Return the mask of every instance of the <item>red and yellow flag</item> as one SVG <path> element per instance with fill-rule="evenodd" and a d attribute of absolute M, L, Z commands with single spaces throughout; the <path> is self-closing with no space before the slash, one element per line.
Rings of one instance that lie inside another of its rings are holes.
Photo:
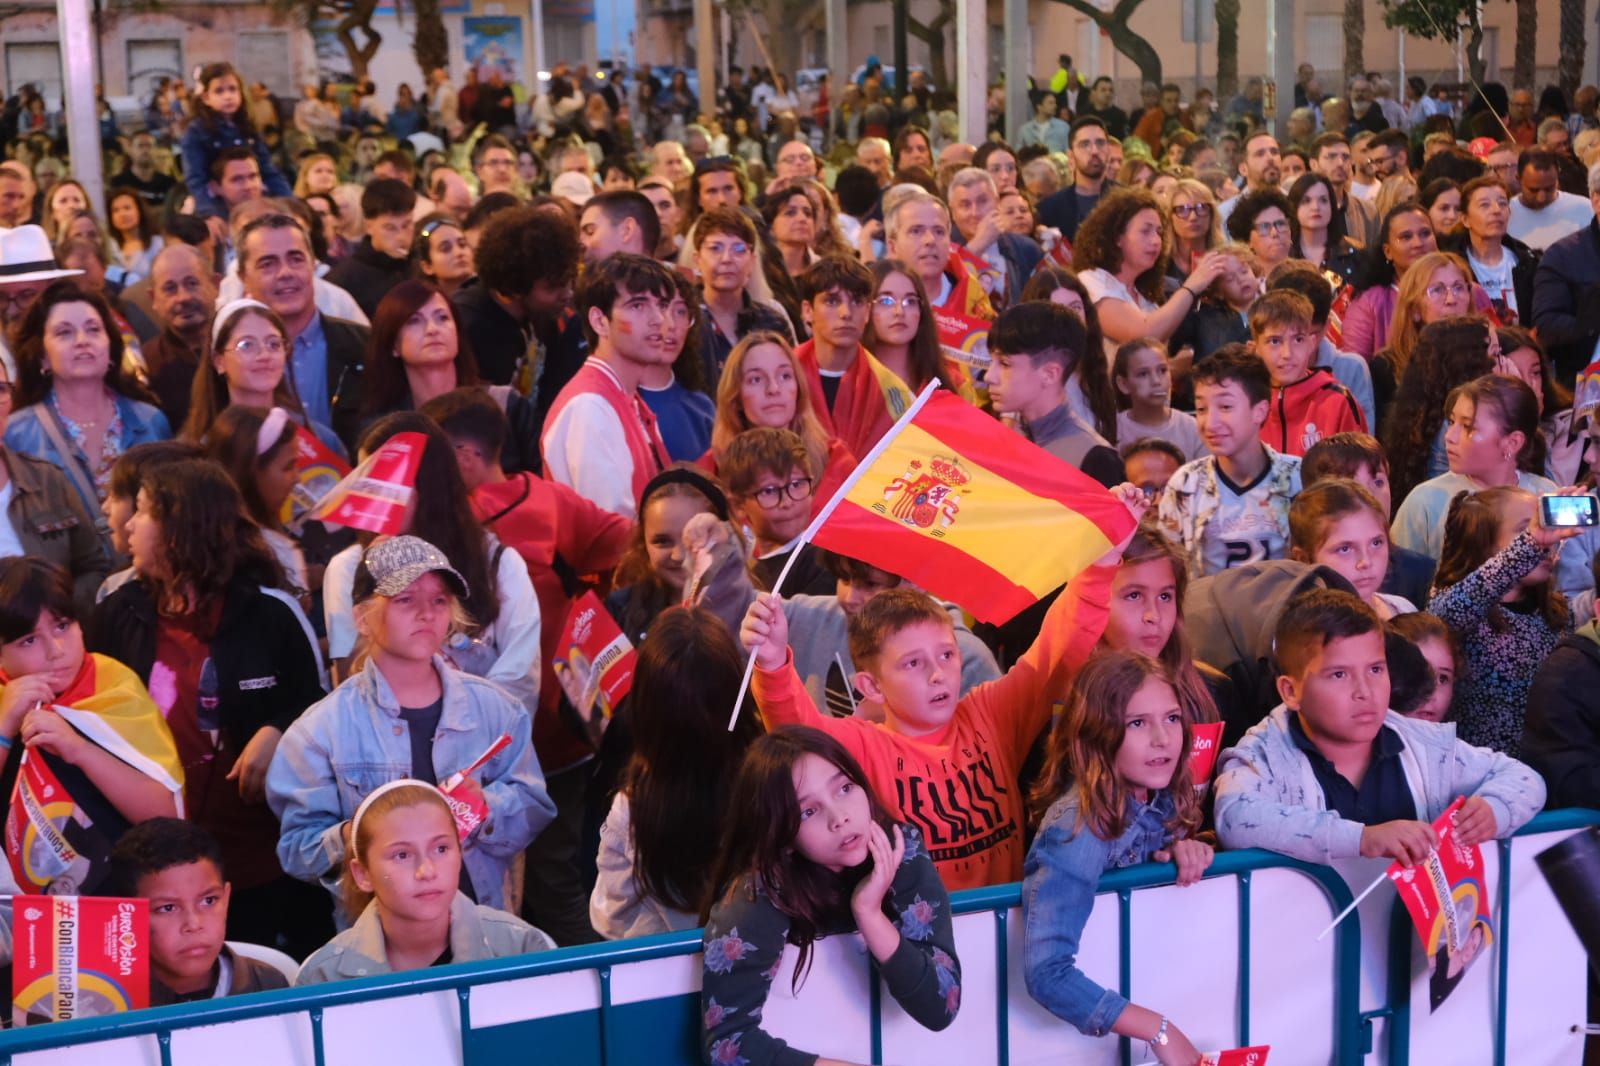
<path fill-rule="evenodd" d="M 391 437 L 374 453 L 329 489 L 326 494 L 308 513 L 308 520 L 318 520 L 331 525 L 340 525 L 384 535 L 394 535 L 403 532 L 408 509 L 415 494 L 415 480 L 429 439 L 421 432 L 402 432 Z"/>
<path fill-rule="evenodd" d="M 1135 520 L 1124 504 L 1093 479 L 1011 431 L 955 395 L 930 385 L 818 515 L 804 539 L 903 577 L 959 605 L 984 622 L 1002 623 L 1091 565 L 1131 532 Z"/>

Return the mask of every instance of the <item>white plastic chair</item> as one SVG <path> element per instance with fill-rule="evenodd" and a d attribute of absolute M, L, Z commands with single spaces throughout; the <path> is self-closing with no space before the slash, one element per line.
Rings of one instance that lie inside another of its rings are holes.
<path fill-rule="evenodd" d="M 285 953 L 267 946 L 241 942 L 227 941 L 226 945 L 235 955 L 263 963 L 272 967 L 281 973 L 289 985 L 293 985 L 301 965 Z"/>

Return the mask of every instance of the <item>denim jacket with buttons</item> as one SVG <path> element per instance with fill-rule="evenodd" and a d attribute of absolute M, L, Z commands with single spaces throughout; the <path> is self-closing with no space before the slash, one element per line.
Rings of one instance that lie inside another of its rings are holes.
<path fill-rule="evenodd" d="M 391 687 L 371 660 L 327 697 L 308 708 L 284 733 L 267 774 L 267 798 L 282 827 L 276 851 L 285 872 L 307 881 L 322 880 L 334 889 L 345 857 L 341 824 L 353 816 L 362 798 L 387 781 L 411 776 L 410 730 Z M 461 672 L 437 656 L 433 660 L 443 685 L 443 708 L 432 746 L 433 768 L 439 782 L 474 763 L 502 733 L 512 742 L 472 775 L 482 786 L 490 815 L 463 844 L 464 861 L 479 904 L 505 910 L 511 862 L 554 817 L 555 809 L 531 743 L 531 721 L 523 704 L 493 683 Z"/>
<path fill-rule="evenodd" d="M 1079 799 L 1075 788 L 1049 807 L 1025 861 L 1022 895 L 1026 986 L 1031 996 L 1041 1005 L 1089 1036 L 1105 1036 L 1129 1002 L 1123 996 L 1096 983 L 1075 966 L 1082 934 L 1093 907 L 1099 880 L 1104 871 L 1140 864 L 1171 842 L 1171 834 L 1165 823 L 1175 814 L 1170 792 L 1156 792 L 1148 805 L 1129 797 L 1127 829 L 1115 840 L 1101 840 L 1087 824 L 1079 825 Z"/>

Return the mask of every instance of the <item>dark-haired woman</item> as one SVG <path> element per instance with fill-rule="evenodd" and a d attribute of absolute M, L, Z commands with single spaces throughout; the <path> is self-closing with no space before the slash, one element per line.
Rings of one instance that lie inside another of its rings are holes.
<path fill-rule="evenodd" d="M 147 685 L 175 737 L 185 776 L 185 814 L 218 837 L 233 890 L 227 931 L 234 938 L 278 947 L 302 958 L 331 934 L 327 901 L 316 888 L 287 879 L 275 857 L 278 825 L 265 800 L 266 772 L 284 730 L 325 692 L 323 670 L 313 633 L 296 600 L 284 588 L 283 574 L 228 474 L 213 461 L 183 460 L 153 468 L 143 479 L 127 533 L 136 576 L 96 607 L 89 637 L 90 646 L 127 664 Z"/>
<path fill-rule="evenodd" d="M 140 386 L 122 372 L 123 341 L 110 308 L 102 296 L 86 291 L 69 279 L 52 283 L 30 306 L 11 336 L 19 373 L 13 397 L 15 410 L 5 431 L 6 447 L 50 462 L 66 473 L 88 514 L 99 513 L 113 464 L 123 451 L 136 444 L 171 437 L 168 421 Z"/>
<path fill-rule="evenodd" d="M 1297 234 L 1290 251 L 1292 257 L 1307 260 L 1323 271 L 1334 273 L 1346 284 L 1353 282 L 1358 264 L 1358 251 L 1345 234 L 1344 215 L 1336 210 L 1338 200 L 1331 181 L 1320 173 L 1306 173 L 1296 180 L 1287 194 L 1297 223 Z"/>
<path fill-rule="evenodd" d="M 599 876 L 590 899 L 590 919 L 596 930 L 610 940 L 697 927 L 727 812 L 732 767 L 737 766 L 750 742 L 762 732 L 759 717 L 748 713 L 739 715 L 734 732 L 727 729 L 725 710 L 733 705 L 742 672 L 742 657 L 725 623 L 710 611 L 698 607 L 666 613 L 652 627 L 640 648 L 635 683 L 626 711 L 633 752 L 600 833 Z"/>
<path fill-rule="evenodd" d="M 436 397 L 456 389 L 480 384 L 476 362 L 454 303 L 429 281 L 412 279 L 396 284 L 378 304 L 374 318 L 363 380 L 363 415 L 365 427 L 391 412 L 415 410 Z M 508 386 L 489 386 L 489 391 L 506 413 L 511 431 L 501 460 L 507 473 L 538 469 L 537 413 L 533 402 Z"/>

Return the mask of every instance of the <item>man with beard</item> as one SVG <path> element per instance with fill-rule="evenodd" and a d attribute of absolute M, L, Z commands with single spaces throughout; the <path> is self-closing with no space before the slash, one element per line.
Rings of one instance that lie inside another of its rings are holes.
<path fill-rule="evenodd" d="M 1100 200 L 1105 184 L 1110 146 L 1105 124 L 1099 118 L 1083 117 L 1072 124 L 1069 144 L 1075 178 L 1073 186 L 1049 196 L 1039 204 L 1038 219 L 1042 225 L 1057 229 L 1070 241 L 1075 237 L 1078 226 Z"/>
<path fill-rule="evenodd" d="M 1088 94 L 1088 105 L 1083 107 L 1081 95 L 1078 117 L 1097 117 L 1104 123 L 1109 136 L 1124 140 L 1129 134 L 1129 119 L 1127 114 L 1114 103 L 1114 82 L 1110 77 L 1102 75 L 1096 79 Z"/>
<path fill-rule="evenodd" d="M 172 426 L 183 426 L 187 420 L 193 379 L 197 367 L 206 356 L 208 327 L 216 296 L 215 279 L 201 252 L 185 243 L 166 244 L 153 261 L 151 275 L 153 313 L 161 332 L 142 348 L 148 368 L 149 385 Z"/>
<path fill-rule="evenodd" d="M 1370 247 L 1377 236 L 1378 222 L 1373 204 L 1351 193 L 1352 151 L 1346 135 L 1340 130 L 1331 129 L 1313 142 L 1310 158 L 1311 170 L 1328 178 L 1335 191 L 1334 210 L 1344 215 L 1346 234 L 1366 247 Z"/>
<path fill-rule="evenodd" d="M 1244 192 L 1279 188 L 1282 176 L 1280 147 L 1275 137 L 1270 131 L 1263 129 L 1250 134 L 1243 145 L 1244 157 L 1237 168 L 1246 181 Z M 1219 205 L 1221 223 L 1225 226 L 1240 197 L 1232 197 Z"/>
<path fill-rule="evenodd" d="M 291 343 L 287 369 L 308 419 L 331 427 L 354 455 L 360 428 L 361 384 L 370 330 L 355 323 L 322 315 L 314 300 L 314 260 L 307 232 L 291 214 L 267 214 L 242 227 L 238 244 L 239 268 L 246 295 L 263 303 L 282 318 Z"/>
<path fill-rule="evenodd" d="M 653 414 L 638 393 L 650 368 L 672 363 L 677 351 L 669 351 L 672 328 L 667 319 L 680 290 L 669 266 L 644 256 L 619 252 L 588 268 L 579 297 L 579 309 L 592 353 L 556 398 L 541 437 L 547 476 L 606 509 L 633 519 L 642 490 L 670 461 Z"/>
<path fill-rule="evenodd" d="M 1375 102 L 1370 82 L 1364 77 L 1357 77 L 1351 81 L 1349 93 L 1350 117 L 1350 125 L 1346 132 L 1351 136 L 1361 131 L 1379 133 L 1389 128 L 1389 124 L 1380 107 Z"/>
<path fill-rule="evenodd" d="M 170 175 L 161 173 L 156 169 L 154 156 L 156 144 L 153 135 L 147 131 L 141 131 L 130 137 L 128 164 L 126 168 L 111 178 L 110 185 L 114 188 L 128 187 L 134 189 L 144 203 L 153 211 L 161 209 L 164 205 L 168 194 L 178 181 Z"/>

